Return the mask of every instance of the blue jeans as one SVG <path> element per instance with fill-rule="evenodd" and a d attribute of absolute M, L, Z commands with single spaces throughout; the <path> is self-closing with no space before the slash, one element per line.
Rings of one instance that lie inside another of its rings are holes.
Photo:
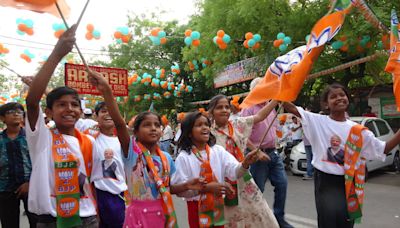
<path fill-rule="evenodd" d="M 305 148 L 307 163 L 307 175 L 308 177 L 312 177 L 313 175 L 314 168 L 311 163 L 313 156 L 312 152 L 312 148 L 311 145 L 306 145 Z"/>
<path fill-rule="evenodd" d="M 262 192 L 264 192 L 265 184 L 268 178 L 270 180 L 271 184 L 274 188 L 274 201 L 273 208 L 274 214 L 277 219 L 279 223 L 284 221 L 284 213 L 286 197 L 287 189 L 287 178 L 283 162 L 280 156 L 277 154 L 275 148 L 274 150 L 275 152 L 268 153 L 271 159 L 270 161 L 258 161 L 250 166 L 250 171 L 257 185 Z"/>

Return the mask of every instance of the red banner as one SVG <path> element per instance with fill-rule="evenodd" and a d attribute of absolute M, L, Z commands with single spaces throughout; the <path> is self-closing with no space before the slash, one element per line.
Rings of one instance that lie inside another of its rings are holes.
<path fill-rule="evenodd" d="M 92 86 L 88 80 L 88 74 L 84 65 L 70 64 L 66 63 L 65 66 L 65 85 L 76 90 L 80 94 L 85 94 L 100 95 L 100 92 L 96 88 Z M 128 73 L 125 69 L 90 66 L 88 67 L 92 70 L 101 73 L 107 80 L 112 89 L 114 96 L 128 96 L 128 81 L 127 83 Z"/>

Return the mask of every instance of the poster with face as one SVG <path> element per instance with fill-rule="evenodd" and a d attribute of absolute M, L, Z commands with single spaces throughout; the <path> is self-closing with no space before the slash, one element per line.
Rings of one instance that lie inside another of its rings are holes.
<path fill-rule="evenodd" d="M 344 162 L 344 150 L 341 146 L 341 139 L 339 136 L 335 135 L 333 135 L 330 139 L 330 147 L 328 147 L 326 157 L 325 162 L 335 163 L 343 166 Z"/>
<path fill-rule="evenodd" d="M 114 151 L 111 149 L 106 149 L 104 152 L 104 158 L 106 158 L 102 161 L 102 165 L 103 177 L 106 178 L 110 178 L 117 179 L 115 172 L 116 172 L 117 166 L 116 162 L 114 158 Z"/>

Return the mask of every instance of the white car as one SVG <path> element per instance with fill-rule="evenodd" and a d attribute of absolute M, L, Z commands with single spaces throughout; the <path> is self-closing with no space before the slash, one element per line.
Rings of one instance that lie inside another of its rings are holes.
<path fill-rule="evenodd" d="M 383 141 L 388 141 L 394 134 L 388 123 L 384 120 L 379 118 L 371 117 L 350 117 L 350 120 L 356 122 L 365 126 L 374 133 L 376 137 Z M 293 174 L 306 174 L 307 163 L 305 150 L 303 141 L 294 147 L 293 146 L 290 156 L 290 169 Z M 390 166 L 396 171 L 400 171 L 400 163 L 399 146 L 396 146 L 387 156 L 385 162 L 377 160 L 368 160 L 366 164 L 367 172 L 369 172 L 385 167 Z"/>

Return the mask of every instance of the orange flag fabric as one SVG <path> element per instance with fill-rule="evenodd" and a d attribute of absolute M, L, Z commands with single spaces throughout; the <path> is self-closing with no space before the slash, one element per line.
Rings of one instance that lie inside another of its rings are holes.
<path fill-rule="evenodd" d="M 340 30 L 345 18 L 346 10 L 341 10 L 323 17 L 315 24 L 311 32 L 307 46 L 301 46 L 278 58 L 271 64 L 262 80 L 258 84 L 248 95 L 241 104 L 241 108 L 245 108 L 254 105 L 262 103 L 270 99 L 273 99 L 281 101 L 294 101 L 303 86 L 304 82 L 312 68 L 312 66 L 322 51 L 325 44 L 333 38 Z"/>
<path fill-rule="evenodd" d="M 61 17 L 56 7 L 55 2 L 57 2 L 65 18 L 69 18 L 68 17 L 70 13 L 70 9 L 68 5 L 65 1 L 66 0 L 0 0 L 0 6 L 17 8 L 18 9 L 28 10 L 40 13 L 49 13 L 57 17 Z"/>
<path fill-rule="evenodd" d="M 389 73 L 392 73 L 393 79 L 393 90 L 395 97 L 397 107 L 397 111 L 399 111 L 400 113 L 400 31 L 399 33 L 400 29 L 398 18 L 395 10 L 393 9 L 391 13 L 391 23 L 390 46 L 390 54 L 388 62 L 386 66 L 385 71 Z"/>

